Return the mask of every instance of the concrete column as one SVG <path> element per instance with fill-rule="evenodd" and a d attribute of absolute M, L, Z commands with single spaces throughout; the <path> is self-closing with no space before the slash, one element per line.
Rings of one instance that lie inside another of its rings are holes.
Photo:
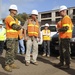
<path fill-rule="evenodd" d="M 55 21 L 55 11 L 53 11 L 52 14 L 52 21 Z"/>

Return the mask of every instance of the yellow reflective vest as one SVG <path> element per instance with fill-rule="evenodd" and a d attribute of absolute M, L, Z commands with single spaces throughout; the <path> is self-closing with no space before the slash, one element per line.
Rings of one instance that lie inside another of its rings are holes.
<path fill-rule="evenodd" d="M 50 34 L 50 30 L 42 30 L 43 41 L 44 40 L 49 40 L 47 41 L 51 40 Z"/>
<path fill-rule="evenodd" d="M 4 28 L 3 27 L 0 31 L 0 41 L 2 41 L 6 40 L 6 29 Z"/>

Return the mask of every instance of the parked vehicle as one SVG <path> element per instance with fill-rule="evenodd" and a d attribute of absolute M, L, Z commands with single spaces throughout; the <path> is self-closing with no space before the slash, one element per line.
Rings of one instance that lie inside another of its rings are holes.
<path fill-rule="evenodd" d="M 72 39 L 70 41 L 71 51 L 71 55 L 74 56 L 75 56 L 75 25 L 73 28 Z"/>

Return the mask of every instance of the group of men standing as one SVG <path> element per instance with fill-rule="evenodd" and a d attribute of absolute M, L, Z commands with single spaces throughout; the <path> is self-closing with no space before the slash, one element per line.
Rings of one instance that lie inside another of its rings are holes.
<path fill-rule="evenodd" d="M 37 38 L 41 38 L 40 37 L 39 23 L 37 19 L 38 13 L 38 11 L 36 10 L 32 10 L 31 15 L 30 19 L 29 17 L 28 19 L 25 23 L 23 27 L 20 25 L 18 19 L 14 17 L 17 15 L 18 9 L 16 5 L 11 5 L 9 8 L 9 10 L 10 14 L 6 17 L 5 21 L 6 27 L 6 44 L 7 48 L 5 56 L 5 67 L 4 69 L 9 72 L 12 72 L 12 69 L 16 69 L 20 68 L 15 64 L 14 60 L 15 62 L 16 53 L 17 55 L 18 45 L 18 37 L 19 33 L 18 32 L 22 29 L 24 29 L 24 38 L 26 41 L 26 49 L 27 47 L 25 58 L 26 64 L 25 62 L 26 66 L 30 66 L 29 65 L 31 61 L 34 65 L 38 65 L 37 61 L 38 51 L 38 43 Z M 60 12 L 59 10 L 61 17 L 62 15 L 62 18 L 60 22 L 60 26 L 58 26 L 58 29 L 60 41 L 60 63 L 58 64 L 56 64 L 62 68 L 69 68 L 70 66 L 70 57 L 69 48 L 70 42 L 70 38 L 72 38 L 72 26 L 73 26 L 72 22 L 70 18 L 66 13 L 67 13 L 67 7 L 65 6 L 61 6 L 60 8 Z M 49 50 L 50 43 L 50 39 L 49 34 L 50 36 L 50 30 L 48 30 L 48 35 L 45 34 L 43 34 L 44 43 L 47 43 L 48 45 L 48 49 L 47 56 L 49 57 L 50 55 L 50 48 Z M 31 49 L 33 45 L 32 55 L 32 59 L 30 59 Z M 46 24 L 45 28 L 47 31 L 48 25 L 48 24 Z M 46 55 L 46 51 L 44 50 L 44 55 L 42 56 L 45 56 Z M 46 45 L 44 45 L 44 49 L 45 49 L 46 49 Z M 64 66 L 64 62 L 65 60 L 66 64 Z M 45 38 L 49 38 L 46 41 Z M 45 33 L 46 31 L 44 30 L 43 32 Z M 45 35 L 47 36 L 45 37 L 44 35 Z"/>
<path fill-rule="evenodd" d="M 30 57 L 30 52 L 32 44 L 33 46 L 33 50 L 32 54 L 33 56 L 32 60 L 33 64 L 38 65 L 37 61 L 38 51 L 38 47 L 37 38 L 39 38 L 39 24 L 37 19 L 38 13 L 38 11 L 36 10 L 32 10 L 31 16 L 27 21 L 23 27 L 20 25 L 19 26 L 19 22 L 17 18 L 14 17 L 17 15 L 18 9 L 16 5 L 11 5 L 9 8 L 9 10 L 10 14 L 5 18 L 6 30 L 6 44 L 7 48 L 5 56 L 5 68 L 4 69 L 9 72 L 12 72 L 12 69 L 18 69 L 19 67 L 15 64 L 14 60 L 15 61 L 16 56 L 18 48 L 18 39 L 19 31 L 22 29 L 24 29 L 24 35 L 25 33 L 24 38 L 26 41 L 27 47 L 25 59 L 26 63 L 26 66 L 29 66 L 30 62 L 31 62 Z"/>

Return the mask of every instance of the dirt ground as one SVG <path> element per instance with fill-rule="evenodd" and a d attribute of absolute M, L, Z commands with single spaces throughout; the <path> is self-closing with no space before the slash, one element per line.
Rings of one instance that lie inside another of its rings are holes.
<path fill-rule="evenodd" d="M 54 63 L 58 63 L 60 61 L 55 57 L 46 58 L 48 57 L 42 57 L 40 54 L 38 57 L 38 66 L 37 66 L 33 64 L 28 65 L 30 66 L 25 66 L 25 60 L 24 62 L 25 56 L 23 55 L 17 55 L 17 60 L 15 60 L 15 62 L 19 67 L 20 65 L 20 69 L 13 69 L 13 71 L 11 72 L 6 72 L 4 69 L 4 63 L 5 57 L 4 59 L 5 55 L 5 50 L 3 54 L 0 58 L 0 75 L 75 75 L 75 61 L 73 58 L 71 61 L 71 68 L 67 70 L 66 69 L 64 70 L 58 68 L 53 66 Z"/>

